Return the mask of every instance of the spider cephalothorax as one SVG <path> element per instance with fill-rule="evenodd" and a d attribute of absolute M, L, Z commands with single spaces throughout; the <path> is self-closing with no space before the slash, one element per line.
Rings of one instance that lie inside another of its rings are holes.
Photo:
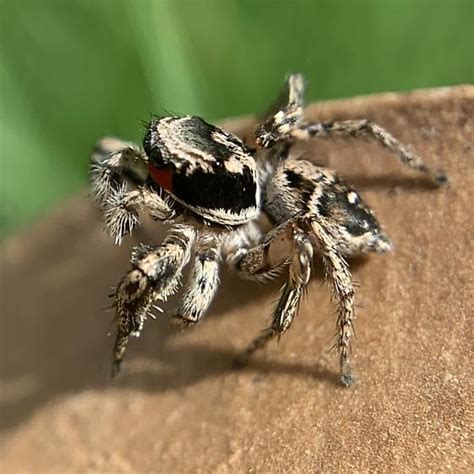
<path fill-rule="evenodd" d="M 149 169 L 152 180 L 170 194 L 176 201 L 205 219 L 219 224 L 238 225 L 256 218 L 259 212 L 258 202 L 260 195 L 255 161 L 240 139 L 205 122 L 200 117 L 167 117 L 151 120 L 144 141 L 144 149 L 149 159 Z"/>
<path fill-rule="evenodd" d="M 209 306 L 218 288 L 220 267 L 224 261 L 244 278 L 265 279 L 288 267 L 288 275 L 270 324 L 243 352 L 238 361 L 244 364 L 253 352 L 290 327 L 310 277 L 312 261 L 316 255 L 322 259 L 337 302 L 338 348 L 342 383 L 349 386 L 353 381 L 349 359 L 349 353 L 354 321 L 354 288 L 345 256 L 369 252 L 385 253 L 392 247 L 376 219 L 357 193 L 332 171 L 305 160 L 291 159 L 289 152 L 294 141 L 329 135 L 368 136 L 393 152 L 405 165 L 430 176 L 438 185 L 447 181 L 445 175 L 432 170 L 382 128 L 364 119 L 314 123 L 305 122 L 303 118 L 304 81 L 300 74 L 291 74 L 278 101 L 257 128 L 253 145 L 245 144 L 237 137 L 205 122 L 202 118 L 189 116 L 154 118 L 148 125 L 142 148 L 111 138 L 101 139 L 92 154 L 90 170 L 92 193 L 103 213 L 106 228 L 118 244 L 139 222 L 139 210 L 143 209 L 154 219 L 171 227 L 160 245 L 141 244 L 134 248 L 131 260 L 132 269 L 121 280 L 115 292 L 117 331 L 113 357 L 113 373 L 120 369 L 130 335 L 138 336 L 156 301 L 164 301 L 178 289 L 183 268 L 192 259 L 192 265 L 181 301 L 173 316 L 185 326 L 199 322 Z"/>

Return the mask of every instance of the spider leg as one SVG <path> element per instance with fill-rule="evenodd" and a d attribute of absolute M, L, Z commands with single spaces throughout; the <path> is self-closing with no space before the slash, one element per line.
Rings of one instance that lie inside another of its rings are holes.
<path fill-rule="evenodd" d="M 340 380 L 345 386 L 349 386 L 353 384 L 355 380 L 351 372 L 351 368 L 349 359 L 351 346 L 351 339 L 354 333 L 354 321 L 355 317 L 354 302 L 354 287 L 348 264 L 337 249 L 337 241 L 331 234 L 329 226 L 313 220 L 311 226 L 314 233 L 321 246 L 323 255 L 323 261 L 325 268 L 327 278 L 331 281 L 334 293 L 338 306 L 338 316 L 337 320 L 338 334 L 336 345 L 339 353 L 340 361 Z"/>
<path fill-rule="evenodd" d="M 425 164 L 421 157 L 402 144 L 386 130 L 380 126 L 365 119 L 315 123 L 301 123 L 294 127 L 290 134 L 294 139 L 306 140 L 311 138 L 326 137 L 331 135 L 348 136 L 365 136 L 372 139 L 385 148 L 395 154 L 404 165 L 417 171 L 427 174 L 438 186 L 447 183 L 447 176 L 439 170 L 435 170 Z"/>
<path fill-rule="evenodd" d="M 117 192 L 124 182 L 130 181 L 137 186 L 144 184 L 148 176 L 148 160 L 143 151 L 133 144 L 118 139 L 106 137 L 99 140 L 96 144 L 91 155 L 89 169 L 89 177 L 91 184 L 93 198 L 100 204 L 106 203 L 111 193 Z"/>
<path fill-rule="evenodd" d="M 190 273 L 184 294 L 174 316 L 182 326 L 189 326 L 198 323 L 205 313 L 210 305 L 216 293 L 219 283 L 219 268 L 221 259 L 220 248 L 220 241 L 218 237 L 210 233 L 203 233 L 199 235 L 196 246 L 193 266 Z"/>
<path fill-rule="evenodd" d="M 177 213 L 172 207 L 169 201 L 158 192 L 145 184 L 148 176 L 147 157 L 140 149 L 133 145 L 116 139 L 104 138 L 98 142 L 92 154 L 89 173 L 92 189 L 92 193 L 104 216 L 105 226 L 108 232 L 114 239 L 117 244 L 121 243 L 124 236 L 132 231 L 139 224 L 139 208 L 146 208 L 152 218 L 163 221 L 169 221 L 175 218 Z"/>
<path fill-rule="evenodd" d="M 236 360 L 236 364 L 240 366 L 245 365 L 253 353 L 257 350 L 264 347 L 270 340 L 286 331 L 290 326 L 298 310 L 300 301 L 310 277 L 311 271 L 311 264 L 313 256 L 313 249 L 312 244 L 301 229 L 295 227 L 293 238 L 293 254 L 290 262 L 288 279 L 283 288 L 281 294 L 280 299 L 274 312 L 272 322 L 269 327 L 256 337 Z"/>
<path fill-rule="evenodd" d="M 126 183 L 122 183 L 118 190 L 110 192 L 107 199 L 102 205 L 102 209 L 106 229 L 110 235 L 114 238 L 116 244 L 120 244 L 125 236 L 130 233 L 139 224 L 139 209 L 144 208 L 153 219 L 165 222 L 171 222 L 178 216 L 178 212 L 173 208 L 169 200 L 165 197 L 163 197 L 155 190 L 146 185 L 136 189 L 128 190 Z"/>
<path fill-rule="evenodd" d="M 268 148 L 284 137 L 288 137 L 291 130 L 301 122 L 303 117 L 305 83 L 304 78 L 301 74 L 290 74 L 287 78 L 283 88 L 277 100 L 271 107 L 261 125 L 256 132 L 256 145 L 259 147 Z"/>
<path fill-rule="evenodd" d="M 146 318 L 154 300 L 164 301 L 178 289 L 182 269 L 189 260 L 191 250 L 195 237 L 195 231 L 191 226 L 183 225 L 175 225 L 170 231 L 164 241 L 158 247 L 140 246 L 134 250 L 131 261 L 132 268 L 119 283 L 115 293 L 115 302 L 117 330 L 113 353 L 113 375 L 118 373 L 125 355 L 126 348 L 131 335 L 139 336 Z"/>
<path fill-rule="evenodd" d="M 318 137 L 326 137 L 330 135 L 355 136 L 365 136 L 369 137 L 398 156 L 401 162 L 414 170 L 427 174 L 438 186 L 447 183 L 447 177 L 443 172 L 432 169 L 423 162 L 422 158 L 403 145 L 382 127 L 365 119 L 348 120 L 314 123 L 307 123 L 303 121 L 304 94 L 304 77 L 300 74 L 291 74 L 288 78 L 279 99 L 275 104 L 266 118 L 256 132 L 256 144 L 258 148 L 273 148 L 277 143 L 281 145 L 285 143 L 290 146 L 296 140 L 305 140 Z"/>
<path fill-rule="evenodd" d="M 227 264 L 244 279 L 256 280 L 264 282 L 278 275 L 284 266 L 289 263 L 289 255 L 291 255 L 293 250 L 293 226 L 298 218 L 292 218 L 279 225 L 265 234 L 261 233 L 258 238 L 251 241 L 241 242 L 237 247 L 228 253 L 227 260 Z"/>

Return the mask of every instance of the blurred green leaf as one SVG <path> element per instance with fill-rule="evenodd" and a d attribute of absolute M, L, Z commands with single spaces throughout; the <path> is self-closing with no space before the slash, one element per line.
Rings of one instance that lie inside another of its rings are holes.
<path fill-rule="evenodd" d="M 329 98 L 387 90 L 399 90 L 474 82 L 474 3 L 470 0 L 313 0 L 274 1 L 266 0 L 148 0 L 69 0 L 2 0 L 0 4 L 0 139 L 2 146 L 0 160 L 0 233 L 5 233 L 27 222 L 85 185 L 89 151 L 98 137 L 109 134 L 140 141 L 143 122 L 153 113 L 173 112 L 199 114 L 210 120 L 261 111 L 274 98 L 285 75 L 291 71 L 303 71 L 309 80 L 309 99 Z"/>

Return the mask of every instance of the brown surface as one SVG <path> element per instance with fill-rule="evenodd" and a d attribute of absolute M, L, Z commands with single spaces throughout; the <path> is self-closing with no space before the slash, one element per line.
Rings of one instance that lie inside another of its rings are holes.
<path fill-rule="evenodd" d="M 365 116 L 377 121 L 420 152 L 429 163 L 446 169 L 452 182 L 449 187 L 434 191 L 423 179 L 401 168 L 393 157 L 374 146 L 353 141 L 316 141 L 307 155 L 343 171 L 370 203 L 397 247 L 391 255 L 354 262 L 354 276 L 360 284 L 355 363 L 358 385 L 350 390 L 338 386 L 336 357 L 329 352 L 335 325 L 330 295 L 318 269 L 296 323 L 285 337 L 255 358 L 248 370 L 231 371 L 232 359 L 266 323 L 280 282 L 262 286 L 225 276 L 223 288 L 203 325 L 183 335 L 176 334 L 165 319 L 148 322 L 144 336 L 131 344 L 126 372 L 116 380 L 109 379 L 110 338 L 106 338 L 112 315 L 101 310 L 109 303 L 106 296 L 128 266 L 129 243 L 118 249 L 102 234 L 96 214 L 85 198 L 78 198 L 30 230 L 6 243 L 3 249 L 1 320 L 1 472 L 258 472 L 445 471 L 466 472 L 474 460 L 472 454 L 472 375 L 473 219 L 474 88 L 469 86 L 399 95 L 390 94 L 312 105 L 307 116 L 320 119 Z"/>

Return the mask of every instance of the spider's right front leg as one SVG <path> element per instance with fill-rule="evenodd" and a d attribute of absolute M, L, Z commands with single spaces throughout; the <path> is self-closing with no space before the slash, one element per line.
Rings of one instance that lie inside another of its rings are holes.
<path fill-rule="evenodd" d="M 99 205 L 106 205 L 109 200 L 114 199 L 114 196 L 127 180 L 138 186 L 143 185 L 148 177 L 148 160 L 144 152 L 137 146 L 132 143 L 126 142 L 119 139 L 106 137 L 99 140 L 96 144 L 93 150 L 90 158 L 89 175 L 92 191 L 92 196 Z"/>
<path fill-rule="evenodd" d="M 191 226 L 183 225 L 177 225 L 172 228 L 162 244 L 155 248 L 140 246 L 136 249 L 132 257 L 132 268 L 121 281 L 116 289 L 115 300 L 117 331 L 113 354 L 113 375 L 118 373 L 124 358 L 127 344 L 131 335 L 139 335 L 154 300 L 164 301 L 177 290 L 182 270 L 190 258 L 190 252 L 195 239 L 195 231 Z"/>

